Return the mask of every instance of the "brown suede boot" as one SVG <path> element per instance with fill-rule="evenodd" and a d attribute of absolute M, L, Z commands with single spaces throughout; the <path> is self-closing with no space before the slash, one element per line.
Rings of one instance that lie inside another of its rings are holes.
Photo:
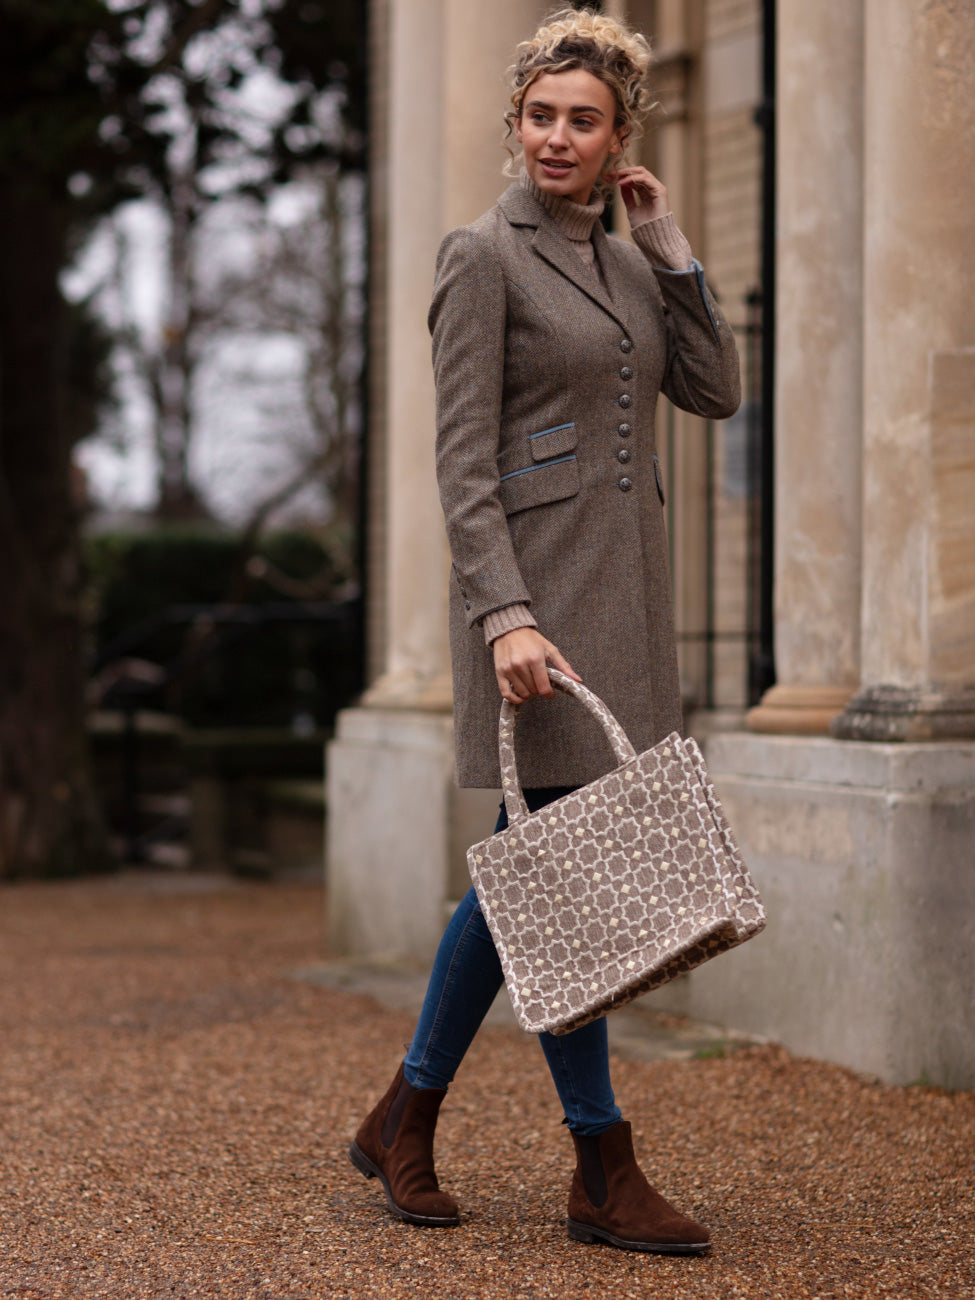
<path fill-rule="evenodd" d="M 670 1254 L 699 1254 L 708 1249 L 710 1233 L 707 1229 L 680 1213 L 650 1186 L 637 1164 L 633 1150 L 630 1123 L 621 1121 L 596 1138 L 572 1135 L 576 1147 L 577 1163 L 570 1190 L 567 1225 L 569 1238 L 590 1243 L 599 1240 L 621 1249 Z"/>
<path fill-rule="evenodd" d="M 433 1162 L 433 1138 L 440 1106 L 446 1093 L 444 1089 L 415 1089 L 407 1082 L 401 1065 L 388 1091 L 362 1124 L 349 1150 L 350 1161 L 368 1178 L 378 1177 L 383 1185 L 388 1206 L 393 1215 L 405 1222 L 425 1227 L 450 1227 L 459 1225 L 458 1205 L 450 1196 L 440 1190 Z"/>

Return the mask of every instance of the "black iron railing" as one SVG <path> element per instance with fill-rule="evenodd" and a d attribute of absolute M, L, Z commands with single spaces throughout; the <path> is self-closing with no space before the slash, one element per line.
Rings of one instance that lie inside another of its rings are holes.
<path fill-rule="evenodd" d="M 101 646 L 90 660 L 92 694 L 101 710 L 118 711 L 122 718 L 120 745 L 121 777 L 119 821 L 128 862 L 144 861 L 147 838 L 152 836 L 141 829 L 142 768 L 139 712 L 148 708 L 173 712 L 173 696 L 215 659 L 225 666 L 220 678 L 226 687 L 220 722 L 223 727 L 245 726 L 248 720 L 240 710 L 239 665 L 242 643 L 271 627 L 331 627 L 340 657 L 339 682 L 327 708 L 328 717 L 315 716 L 298 681 L 293 710 L 293 727 L 314 731 L 330 724 L 336 709 L 361 688 L 361 602 L 272 602 L 255 605 L 211 605 L 185 604 L 169 606 Z M 156 657 L 138 657 L 174 627 L 189 631 L 179 652 L 163 663 Z M 301 672 L 332 671 L 337 665 L 304 666 Z"/>
<path fill-rule="evenodd" d="M 677 628 L 678 645 L 701 646 L 702 652 L 696 707 L 708 709 L 756 704 L 770 683 L 772 578 L 770 521 L 771 497 L 763 488 L 771 473 L 771 424 L 766 418 L 763 373 L 763 298 L 757 289 L 744 296 L 744 318 L 733 325 L 743 362 L 743 400 L 739 413 L 721 427 L 710 421 L 703 423 L 703 516 L 702 623 Z M 745 543 L 741 563 L 731 580 L 741 585 L 733 604 L 741 613 L 733 628 L 719 616 L 717 593 L 719 548 L 722 544 L 720 510 L 722 496 L 743 501 Z M 692 504 L 686 496 L 682 499 L 675 469 L 676 416 L 673 407 L 667 406 L 665 432 L 671 547 L 675 547 L 677 511 Z M 716 658 L 718 647 L 740 647 L 741 679 L 726 699 L 719 688 Z M 719 431 L 725 442 L 719 447 Z"/>

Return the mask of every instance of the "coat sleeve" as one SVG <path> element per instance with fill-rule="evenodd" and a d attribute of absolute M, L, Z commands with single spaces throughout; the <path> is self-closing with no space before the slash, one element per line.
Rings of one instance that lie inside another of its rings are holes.
<path fill-rule="evenodd" d="M 499 499 L 498 458 L 505 350 L 506 292 L 504 275 L 494 250 L 484 235 L 466 226 L 446 236 L 439 253 L 429 324 L 432 333 L 437 419 L 436 460 L 438 483 L 455 574 L 464 600 L 469 626 L 493 611 L 512 604 L 530 604 L 530 596 L 519 571 L 504 511 Z"/>
<path fill-rule="evenodd" d="M 706 284 L 700 263 L 695 258 L 689 271 L 680 272 L 654 267 L 654 274 L 662 294 L 668 337 L 668 360 L 661 391 L 679 408 L 708 419 L 725 419 L 734 414 L 741 402 L 740 368 L 734 336 Z"/>

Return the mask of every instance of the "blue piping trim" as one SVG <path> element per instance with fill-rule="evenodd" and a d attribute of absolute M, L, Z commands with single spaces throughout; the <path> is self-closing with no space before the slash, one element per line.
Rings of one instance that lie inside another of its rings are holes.
<path fill-rule="evenodd" d="M 692 266 L 695 271 L 699 290 L 716 338 L 720 341 L 718 327 L 707 297 L 705 277 L 702 265 L 697 259 L 692 258 Z"/>
<path fill-rule="evenodd" d="M 705 276 L 702 265 L 696 258 L 692 258 L 692 265 L 689 271 L 676 271 L 671 268 L 661 267 L 654 267 L 654 271 L 670 275 L 684 275 L 693 272 L 695 275 L 699 291 L 716 339 L 720 342 L 720 337 L 717 324 L 709 303 L 706 288 Z"/>
<path fill-rule="evenodd" d="M 529 440 L 554 432 L 575 427 L 575 422 L 569 422 L 561 425 L 545 429 L 529 436 Z"/>
<path fill-rule="evenodd" d="M 557 464 L 578 459 L 574 454 L 570 454 L 550 460 L 515 471 L 513 471 L 501 477 L 499 481 L 503 481 L 520 475 L 549 467 Z"/>

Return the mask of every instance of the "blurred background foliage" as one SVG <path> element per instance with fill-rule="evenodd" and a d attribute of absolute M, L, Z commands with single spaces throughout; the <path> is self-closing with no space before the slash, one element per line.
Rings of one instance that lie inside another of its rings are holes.
<path fill-rule="evenodd" d="M 137 638 L 131 652 L 143 664 L 174 670 L 172 682 L 146 696 L 146 705 L 165 709 L 190 727 L 282 727 L 299 733 L 328 729 L 336 712 L 360 686 L 358 603 L 322 601 L 342 585 L 343 575 L 327 541 L 301 531 L 268 531 L 244 562 L 239 535 L 193 524 L 158 526 L 143 532 L 101 532 L 86 540 L 87 597 L 92 659 L 106 662 L 107 678 L 94 684 L 98 692 L 111 687 L 113 666 L 130 658 L 127 640 Z M 206 607 L 217 614 L 230 591 L 245 620 L 220 631 L 205 612 L 178 623 L 161 620 L 159 615 L 186 606 Z M 280 618 L 261 619 L 269 605 Z M 253 609 L 254 622 L 247 621 L 247 609 Z"/>
<path fill-rule="evenodd" d="M 157 338 L 139 340 L 158 458 L 155 515 L 201 521 L 210 515 L 192 477 L 191 436 L 200 418 L 192 397 L 214 313 L 200 310 L 201 240 L 198 238 L 216 204 L 245 203 L 262 213 L 282 187 L 300 181 L 326 196 L 313 212 L 336 214 L 343 203 L 342 177 L 362 176 L 365 168 L 365 6 L 352 0 L 0 0 L 0 553 L 5 565 L 5 600 L 0 602 L 0 878 L 85 871 L 103 866 L 110 857 L 87 754 L 86 654 L 125 619 L 175 599 L 215 601 L 256 598 L 252 567 L 275 508 L 313 479 L 335 500 L 316 541 L 269 544 L 268 556 L 298 585 L 307 565 L 339 584 L 317 599 L 353 595 L 361 308 L 325 261 L 312 305 L 275 300 L 272 329 L 286 331 L 293 316 L 308 362 L 309 421 L 317 440 L 241 519 L 236 539 L 211 539 L 191 558 L 177 536 L 91 542 L 83 556 L 82 524 L 90 505 L 74 451 L 119 403 L 116 382 L 120 348 L 134 354 L 128 323 L 106 317 L 93 296 L 67 301 L 64 278 L 101 225 L 130 203 L 150 203 L 164 215 L 164 319 Z M 310 643 L 299 654 L 318 675 L 329 651 Z M 281 275 L 290 287 L 297 281 L 294 249 Z M 264 259 L 263 282 L 277 280 L 280 263 Z M 195 705 L 205 716 L 205 692 L 200 682 Z M 322 541 L 329 527 L 344 550 Z M 327 231 L 318 238 L 325 251 L 334 246 Z"/>

